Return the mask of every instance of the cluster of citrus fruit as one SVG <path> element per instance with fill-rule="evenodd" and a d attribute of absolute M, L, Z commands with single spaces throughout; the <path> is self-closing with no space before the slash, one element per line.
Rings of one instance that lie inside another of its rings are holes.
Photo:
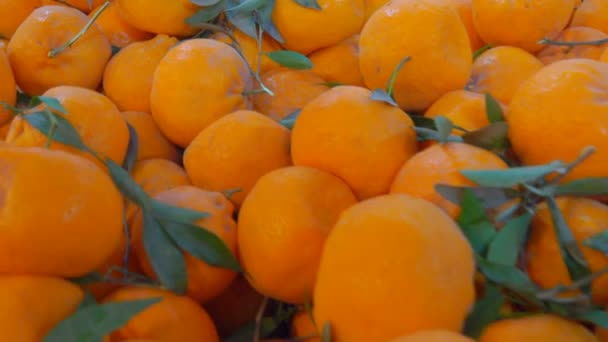
<path fill-rule="evenodd" d="M 350 342 L 433 342 L 608 341 L 608 0 L 496 1 L 492 0 L 2 0 L 0 10 L 0 340 L 26 342 L 134 342 L 295 341 Z"/>

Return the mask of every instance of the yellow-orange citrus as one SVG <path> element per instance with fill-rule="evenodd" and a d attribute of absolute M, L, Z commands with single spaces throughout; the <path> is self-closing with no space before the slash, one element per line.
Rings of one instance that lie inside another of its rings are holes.
<path fill-rule="evenodd" d="M 116 1 L 112 1 L 108 7 L 99 15 L 95 22 L 95 23 L 104 34 L 112 45 L 121 48 L 125 47 L 133 42 L 146 40 L 153 37 L 152 33 L 145 32 L 134 27 L 128 23 L 119 15 Z M 98 7 L 88 15 L 91 19 L 102 6 Z"/>
<path fill-rule="evenodd" d="M 326 82 L 336 82 L 342 84 L 364 86 L 363 79 L 359 69 L 359 33 L 337 44 L 316 51 L 308 56 L 313 64 L 313 67 L 311 71 L 322 77 Z"/>
<path fill-rule="evenodd" d="M 163 0 L 114 0 L 117 4 L 119 13 L 124 20 L 134 27 L 147 32 L 177 36 L 187 36 L 195 33 L 197 29 L 187 24 L 184 20 L 195 14 L 200 7 L 189 0 L 173 0 L 169 1 Z"/>
<path fill-rule="evenodd" d="M 488 125 L 489 122 L 486 111 L 484 95 L 465 90 L 457 90 L 446 93 L 442 96 L 429 107 L 425 113 L 425 117 L 434 118 L 440 115 L 450 119 L 455 125 L 470 131 L 478 130 Z M 451 134 L 460 135 L 464 133 L 460 130 L 454 129 Z M 504 104 L 500 106 L 505 110 Z"/>
<path fill-rule="evenodd" d="M 42 6 L 41 0 L 5 0 L 0 3 L 0 35 L 7 38 L 11 38 L 18 26 L 38 7 Z"/>
<path fill-rule="evenodd" d="M 581 45 L 575 46 L 549 45 L 537 53 L 537 57 L 545 64 L 549 64 L 556 61 L 573 58 L 588 58 L 598 60 L 604 50 L 608 47 L 608 43 L 600 45 Z M 600 40 L 604 40 L 608 39 L 608 34 L 593 28 L 581 26 L 577 26 L 567 28 L 555 39 L 561 42 L 579 42 Z"/>
<path fill-rule="evenodd" d="M 231 33 L 236 41 L 236 45 L 251 68 L 252 70 L 257 71 L 258 61 L 260 54 L 258 50 L 258 44 L 257 40 L 242 32 L 241 30 L 234 28 Z M 267 34 L 264 34 L 262 40 L 261 59 L 259 72 L 263 73 L 271 69 L 279 66 L 278 64 L 265 55 L 265 53 L 276 51 L 281 49 L 280 45 L 271 37 Z M 217 32 L 210 36 L 212 38 L 227 44 L 235 45 L 235 42 L 226 34 L 222 32 Z"/>
<path fill-rule="evenodd" d="M 16 102 L 16 98 L 17 90 L 14 76 L 5 51 L 0 51 L 0 101 L 9 105 L 14 106 Z M 14 114 L 9 110 L 3 106 L 0 106 L 0 126 L 5 124 L 11 120 Z"/>
<path fill-rule="evenodd" d="M 571 24 L 573 26 L 585 26 L 595 28 L 607 34 L 608 34 L 608 2 L 601 0 L 584 0 L 574 13 Z"/>
<path fill-rule="evenodd" d="M 387 342 L 474 342 L 474 340 L 461 334 L 452 331 L 444 330 L 425 330 L 427 331 L 422 331 L 412 334 L 393 339 Z"/>
<path fill-rule="evenodd" d="M 154 159 L 165 159 L 177 162 L 180 156 L 176 147 L 168 141 L 168 139 L 163 135 L 150 114 L 142 112 L 121 112 L 123 118 L 135 129 L 138 139 L 138 143 L 137 160 Z"/>
<path fill-rule="evenodd" d="M 520 318 L 500 320 L 487 326 L 480 337 L 478 342 L 503 342 L 526 341 L 578 342 L 597 342 L 597 340 L 590 331 L 581 325 L 556 316 L 544 314 Z"/>

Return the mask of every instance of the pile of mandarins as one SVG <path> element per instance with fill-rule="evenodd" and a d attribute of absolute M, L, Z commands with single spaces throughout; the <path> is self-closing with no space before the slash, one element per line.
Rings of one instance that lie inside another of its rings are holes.
<path fill-rule="evenodd" d="M 500 1 L 496 0 L 2 0 L 0 10 L 0 340 L 20 342 L 216 342 L 283 341 L 338 342 L 587 342 L 608 340 L 608 0 Z"/>

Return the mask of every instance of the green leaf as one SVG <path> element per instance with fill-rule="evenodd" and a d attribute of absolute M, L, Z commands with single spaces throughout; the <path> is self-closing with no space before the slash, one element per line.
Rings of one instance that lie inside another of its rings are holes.
<path fill-rule="evenodd" d="M 485 327 L 500 318 L 500 311 L 506 300 L 505 296 L 503 295 L 498 287 L 492 284 L 486 284 L 484 288 L 484 293 L 482 298 L 475 303 L 472 311 L 467 318 L 464 329 L 465 334 L 471 338 L 478 339 Z"/>
<path fill-rule="evenodd" d="M 258 19 L 258 24 L 262 26 L 263 31 L 267 33 L 279 43 L 284 44 L 285 43 L 284 39 L 274 24 L 272 17 L 272 13 L 274 8 L 275 0 L 266 0 L 264 5 L 256 11 Z"/>
<path fill-rule="evenodd" d="M 162 298 L 152 298 L 150 299 L 105 303 L 100 305 L 87 305 L 55 326 L 43 340 L 43 342 L 66 342 L 70 341 L 87 342 L 96 342 L 100 341 L 107 335 L 120 328 L 126 324 L 130 319 L 151 306 L 159 302 Z"/>
<path fill-rule="evenodd" d="M 513 189 L 508 188 L 467 186 L 454 186 L 446 184 L 436 184 L 435 189 L 440 195 L 455 204 L 459 206 L 464 196 L 464 192 L 468 190 L 473 192 L 476 198 L 480 199 L 482 206 L 486 209 L 493 209 L 521 196 L 519 192 Z"/>
<path fill-rule="evenodd" d="M 432 130 L 436 130 L 435 123 L 434 119 L 420 115 L 410 115 L 410 117 L 414 123 L 416 127 L 423 128 L 427 128 Z"/>
<path fill-rule="evenodd" d="M 201 6 L 211 6 L 216 4 L 221 0 L 190 0 L 190 2 L 196 5 Z"/>
<path fill-rule="evenodd" d="M 555 171 L 563 167 L 563 163 L 557 161 L 546 165 L 536 166 L 515 167 L 507 169 L 487 170 L 462 170 L 461 172 L 465 177 L 482 186 L 499 187 L 513 187 L 519 184 L 538 180 Z"/>
<path fill-rule="evenodd" d="M 217 18 L 224 8 L 224 0 L 221 0 L 215 4 L 211 6 L 202 8 L 193 15 L 185 19 L 185 23 L 196 28 L 198 24 L 207 23 Z"/>
<path fill-rule="evenodd" d="M 97 305 L 97 301 L 93 294 L 88 289 L 84 291 L 84 297 L 77 309 L 77 311 L 86 307 L 93 305 Z"/>
<path fill-rule="evenodd" d="M 171 239 L 165 230 L 155 218 L 144 210 L 143 216 L 144 220 L 143 235 L 143 242 L 146 253 L 156 275 L 163 286 L 180 295 L 185 293 L 187 288 L 187 271 L 184 257 L 182 253 Z"/>
<path fill-rule="evenodd" d="M 346 85 L 346 84 L 339 82 L 325 82 L 318 84 L 324 86 L 325 86 L 329 88 L 332 88 L 340 86 Z"/>
<path fill-rule="evenodd" d="M 209 217 L 209 213 L 181 207 L 175 206 L 153 199 L 151 201 L 151 212 L 154 217 L 160 221 L 181 224 L 190 224 L 195 223 L 200 220 Z"/>
<path fill-rule="evenodd" d="M 267 52 L 266 55 L 272 60 L 282 66 L 293 69 L 302 70 L 310 69 L 313 67 L 313 63 L 304 55 L 294 51 L 284 50 L 280 50 L 278 51 Z"/>
<path fill-rule="evenodd" d="M 78 133 L 71 124 L 71 123 L 61 116 L 55 114 L 50 112 L 36 112 L 22 116 L 24 117 L 22 118 L 43 134 L 49 136 L 52 131 L 52 140 L 66 145 L 71 146 L 83 151 L 87 151 L 88 149 L 82 142 Z M 49 114 L 55 119 L 55 125 L 53 129 L 53 124 L 49 118 Z"/>
<path fill-rule="evenodd" d="M 527 212 L 520 216 L 509 220 L 506 224 L 497 234 L 488 247 L 487 260 L 491 262 L 512 266 L 515 266 L 520 252 L 525 242 L 531 221 L 533 216 Z"/>
<path fill-rule="evenodd" d="M 486 213 L 482 203 L 471 190 L 464 190 L 461 206 L 461 212 L 457 221 L 460 227 L 470 242 L 474 250 L 479 253 L 485 250 L 488 244 L 496 236 L 496 228 L 489 219 Z"/>
<path fill-rule="evenodd" d="M 231 11 L 229 12 L 224 12 L 225 15 L 228 21 L 238 29 L 253 39 L 257 39 L 257 35 L 255 18 L 250 12 L 242 11 Z M 234 0 L 226 0 L 226 7 L 229 8 L 237 6 L 238 2 Z"/>
<path fill-rule="evenodd" d="M 581 314 L 577 315 L 573 318 L 581 321 L 591 323 L 599 327 L 607 329 L 608 327 L 608 314 L 605 310 L 599 309 L 594 309 L 596 310 L 591 310 Z"/>
<path fill-rule="evenodd" d="M 17 95 L 16 106 L 19 107 L 33 107 L 29 104 L 32 102 L 32 97 L 27 94 L 20 91 L 17 91 Z"/>
<path fill-rule="evenodd" d="M 115 56 L 117 54 L 121 51 L 121 48 L 117 46 L 113 45 L 111 47 L 111 56 Z"/>
<path fill-rule="evenodd" d="M 123 165 L 123 168 L 129 172 L 131 171 L 134 165 L 137 160 L 139 147 L 139 139 L 136 131 L 131 124 L 127 123 L 128 128 L 129 132 L 129 141 L 126 154 Z"/>
<path fill-rule="evenodd" d="M 393 106 L 398 107 L 398 105 L 395 101 L 385 90 L 381 89 L 376 89 L 374 90 L 373 90 L 370 96 L 370 99 L 383 102 Z"/>
<path fill-rule="evenodd" d="M 326 322 L 325 322 L 322 328 L 321 335 L 321 342 L 332 342 L 332 330 L 331 325 L 329 321 L 328 321 Z"/>
<path fill-rule="evenodd" d="M 249 12 L 253 11 L 259 8 L 265 4 L 265 0 L 246 0 L 242 2 L 241 2 L 235 6 L 227 9 L 226 12 L 238 11 Z"/>
<path fill-rule="evenodd" d="M 114 183 L 123 195 L 143 209 L 148 208 L 151 200 L 150 198 L 140 185 L 137 184 L 129 175 L 127 171 L 107 157 L 105 163 L 111 177 Z"/>
<path fill-rule="evenodd" d="M 533 296 L 539 289 L 537 285 L 528 277 L 528 275 L 518 268 L 514 266 L 499 264 L 488 261 L 478 256 L 476 260 L 478 266 L 485 277 L 496 284 L 503 286 L 523 296 Z"/>
<path fill-rule="evenodd" d="M 575 180 L 556 186 L 554 193 L 557 196 L 591 196 L 608 195 L 608 177 L 589 177 Z"/>
<path fill-rule="evenodd" d="M 68 115 L 67 111 L 59 101 L 57 98 L 44 96 L 38 96 L 36 97 L 32 97 L 30 101 L 31 104 L 36 103 L 36 105 L 43 103 L 49 108 L 63 114 Z"/>
<path fill-rule="evenodd" d="M 454 128 L 454 124 L 447 118 L 443 116 L 440 115 L 434 118 L 435 126 L 437 130 L 439 137 L 439 142 L 446 142 L 448 137 L 450 136 L 452 131 Z"/>
<path fill-rule="evenodd" d="M 492 151 L 505 149 L 509 146 L 508 135 L 508 124 L 503 121 L 495 122 L 478 130 L 465 133 L 462 137 L 465 143 Z"/>
<path fill-rule="evenodd" d="M 279 122 L 282 125 L 287 128 L 291 130 L 294 127 L 295 123 L 301 112 L 301 108 L 297 110 L 288 115 Z"/>
<path fill-rule="evenodd" d="M 386 91 L 388 95 L 392 98 L 394 98 L 393 94 L 394 90 L 394 86 L 398 75 L 401 70 L 405 64 L 407 62 L 411 60 L 411 56 L 406 56 L 399 62 L 393 71 L 388 81 Z"/>
<path fill-rule="evenodd" d="M 296 3 L 303 7 L 312 9 L 317 10 L 321 10 L 321 8 L 317 2 L 316 0 L 294 0 Z"/>
<path fill-rule="evenodd" d="M 96 271 L 94 271 L 90 273 L 80 277 L 72 278 L 68 279 L 72 282 L 80 285 L 84 285 L 96 283 L 103 281 L 104 279 L 103 275 Z"/>
<path fill-rule="evenodd" d="M 593 249 L 605 254 L 608 255 L 608 227 L 601 232 L 594 235 L 584 240 L 583 243 L 586 246 Z"/>
<path fill-rule="evenodd" d="M 486 51 L 492 48 L 494 46 L 489 45 L 485 45 L 477 50 L 473 53 L 473 60 L 475 60 L 482 54 Z"/>
<path fill-rule="evenodd" d="M 500 104 L 490 93 L 485 93 L 485 105 L 486 115 L 490 123 L 502 122 L 504 119 L 503 111 Z"/>

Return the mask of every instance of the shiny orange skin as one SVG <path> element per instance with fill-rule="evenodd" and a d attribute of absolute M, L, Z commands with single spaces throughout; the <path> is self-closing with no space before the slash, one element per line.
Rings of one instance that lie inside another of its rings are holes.
<path fill-rule="evenodd" d="M 63 279 L 53 277 L 26 275 L 2 275 L 0 279 L 0 299 L 3 308 L 0 312 L 0 339 L 4 341 L 39 342 L 60 322 L 75 312 L 78 306 L 84 297 L 83 291 L 76 285 Z"/>
<path fill-rule="evenodd" d="M 406 111 L 423 111 L 443 94 L 449 91 L 464 88 L 470 74 L 472 61 L 472 53 L 466 29 L 455 8 L 443 0 L 396 0 L 388 3 L 372 15 L 361 32 L 359 45 L 360 51 L 360 69 L 367 87 L 371 89 L 385 89 L 390 78 L 399 63 L 408 56 L 412 58 L 401 69 L 396 79 L 393 96 L 400 107 Z"/>
<path fill-rule="evenodd" d="M 108 63 L 104 72 L 103 81 L 104 92 L 117 106 L 122 111 L 137 111 L 150 113 L 150 95 L 154 73 L 161 60 L 170 48 L 177 44 L 178 39 L 164 35 L 159 35 L 147 41 L 133 43 L 119 51 Z"/>
<path fill-rule="evenodd" d="M 474 280 L 475 266 L 473 251 L 468 241 L 454 220 L 430 202 L 402 194 L 380 196 L 360 202 L 343 212 L 326 241 L 315 287 L 313 312 L 316 321 L 319 325 L 329 321 L 332 328 L 333 341 L 344 342 L 384 341 L 423 330 L 441 329 L 459 332 L 475 300 Z M 369 329 L 371 323 L 375 329 Z"/>
<path fill-rule="evenodd" d="M 161 298 L 160 302 L 149 307 L 129 320 L 127 324 L 111 334 L 110 342 L 122 342 L 126 340 L 150 340 L 156 342 L 198 341 L 213 342 L 219 342 L 219 338 L 215 327 L 206 311 L 197 303 L 189 297 L 176 295 L 166 290 L 150 287 L 143 287 L 128 286 L 115 291 L 104 299 L 104 303 Z"/>
<path fill-rule="evenodd" d="M 515 94 L 506 113 L 507 121 L 510 127 L 509 136 L 514 151 L 523 164 L 528 165 L 544 164 L 556 160 L 567 162 L 574 161 L 585 147 L 591 145 L 596 147 L 597 151 L 565 177 L 563 181 L 592 176 L 605 176 L 608 172 L 608 137 L 605 133 L 608 128 L 608 64 L 587 59 L 570 59 L 553 63 L 543 68 L 522 84 Z M 537 138 L 542 133 L 542 139 Z M 582 131 L 579 127 L 586 127 Z"/>
<path fill-rule="evenodd" d="M 307 342 L 321 342 L 321 337 L 311 337 L 314 336 L 319 336 L 319 333 L 309 313 L 304 311 L 300 312 L 296 313 L 292 319 L 291 326 L 291 336 L 294 338 L 300 338 Z"/>
<path fill-rule="evenodd" d="M 194 14 L 201 8 L 188 0 L 174 0 L 170 1 L 162 0 L 114 0 L 117 4 L 119 13 L 124 20 L 134 27 L 146 32 L 176 36 L 188 36 L 196 33 L 198 29 L 188 25 L 183 21 Z"/>
<path fill-rule="evenodd" d="M 234 204 L 238 208 L 259 178 L 271 171 L 291 165 L 290 148 L 290 133 L 288 129 L 268 117 L 253 111 L 241 110 L 229 114 L 219 119 L 200 132 L 187 148 L 184 153 L 184 166 L 193 184 L 201 188 L 213 191 L 223 191 L 240 189 L 240 191 L 231 195 L 230 199 Z"/>
<path fill-rule="evenodd" d="M 100 6 L 107 0 L 92 0 L 92 6 L 89 5 L 89 0 L 64 0 L 60 1 L 54 0 L 42 0 L 43 5 L 52 5 L 69 6 L 77 8 L 83 12 L 88 13 L 99 6 Z"/>
<path fill-rule="evenodd" d="M 236 224 L 232 218 L 233 206 L 221 193 L 207 191 L 191 186 L 178 186 L 166 191 L 158 193 L 153 197 L 162 202 L 175 206 L 210 213 L 209 217 L 197 221 L 197 225 L 202 229 L 206 229 L 219 237 L 233 254 L 236 254 Z M 236 276 L 236 272 L 226 269 L 212 266 L 184 251 L 188 277 L 188 295 L 200 303 L 204 303 L 218 295 L 229 286 Z M 140 210 L 138 211 L 131 224 L 134 251 L 144 272 L 150 277 L 154 277 L 154 273 L 143 244 L 143 218 Z"/>
<path fill-rule="evenodd" d="M 8 39 L 12 36 L 18 27 L 36 8 L 42 6 L 41 0 L 5 0 L 0 3 L 0 35 Z"/>
<path fill-rule="evenodd" d="M 452 331 L 442 330 L 425 330 L 412 334 L 393 339 L 387 342 L 475 342 L 474 340 L 468 337 L 458 333 Z"/>
<path fill-rule="evenodd" d="M 607 34 L 608 34 L 608 3 L 602 0 L 584 0 L 580 6 L 575 11 L 572 19 L 571 26 L 585 26 L 597 29 Z"/>
<path fill-rule="evenodd" d="M 232 47 L 227 44 L 211 39 L 199 38 L 185 41 L 172 49 L 162 58 L 154 74 L 151 92 L 151 113 L 163 133 L 174 143 L 184 148 L 195 138 L 197 134 L 214 121 L 227 114 L 240 109 L 246 109 L 250 106 L 247 99 L 242 93 L 250 88 L 253 82 L 245 62 Z"/>
<path fill-rule="evenodd" d="M 567 46 L 558 46 L 550 45 L 538 52 L 537 56 L 543 63 L 547 64 L 564 59 L 579 58 L 588 58 L 596 60 L 599 60 L 602 53 L 608 46 L 608 44 L 604 44 L 602 45 L 591 45 Z M 571 42 L 602 40 L 608 39 L 608 34 L 605 33 L 597 29 L 582 26 L 568 27 L 560 34 L 556 40 L 560 41 Z"/>
<path fill-rule="evenodd" d="M 105 66 L 111 55 L 111 44 L 95 24 L 72 46 L 53 58 L 47 56 L 50 51 L 65 44 L 85 26 L 89 18 L 83 13 L 73 8 L 62 6 L 48 6 L 41 7 L 32 12 L 18 28 L 12 37 L 7 48 L 9 60 L 13 69 L 17 83 L 24 92 L 31 95 L 40 95 L 50 88 L 61 85 L 68 85 L 96 89 L 101 80 Z"/>
<path fill-rule="evenodd" d="M 250 282 L 261 294 L 290 303 L 301 304 L 311 298 L 323 245 L 328 234 L 342 211 L 357 202 L 356 198 L 347 185 L 340 179 L 330 174 L 313 168 L 292 166 L 273 171 L 260 178 L 245 200 L 240 210 L 238 224 L 238 243 L 241 262 Z"/>
<path fill-rule="evenodd" d="M 556 316 L 545 314 L 540 314 L 517 319 L 508 319 L 502 320 L 492 323 L 486 327 L 479 339 L 479 342 L 501 342 L 524 341 L 540 341 L 563 342 L 597 342 L 597 340 L 590 331 L 583 326 L 574 322 Z"/>
<path fill-rule="evenodd" d="M 434 118 L 440 115 L 450 119 L 455 125 L 470 131 L 474 131 L 483 128 L 489 124 L 486 112 L 484 95 L 465 90 L 455 90 L 445 94 L 432 104 L 427 110 L 424 115 L 430 118 Z M 462 135 L 463 131 L 454 129 L 452 134 L 457 135 Z M 501 106 L 505 109 L 504 105 Z"/>
<path fill-rule="evenodd" d="M 402 110 L 382 102 L 370 99 L 371 92 L 364 88 L 352 86 L 339 86 L 329 90 L 305 106 L 299 116 L 292 131 L 291 153 L 295 165 L 314 167 L 333 174 L 343 179 L 353 190 L 359 199 L 364 199 L 387 193 L 394 177 L 403 163 L 417 152 L 417 144 L 412 121 Z"/>
<path fill-rule="evenodd" d="M 0 101 L 8 104 L 14 106 L 16 102 L 16 95 L 17 93 L 15 79 L 5 51 L 0 50 Z M 10 121 L 14 115 L 11 111 L 0 105 L 0 126 Z"/>
<path fill-rule="evenodd" d="M 0 150 L 0 199 L 0 246 L 0 273 L 51 275 L 65 277 L 78 277 L 90 272 L 107 260 L 119 245 L 123 228 L 123 204 L 121 195 L 105 172 L 86 159 L 61 151 L 54 151 L 41 148 L 20 148 L 4 146 Z"/>
<path fill-rule="evenodd" d="M 358 45 L 359 39 L 359 33 L 341 42 L 331 46 L 315 51 L 308 56 L 313 64 L 311 71 L 315 73 L 328 82 L 336 82 L 342 84 L 360 86 L 364 86 L 363 78 L 359 70 L 359 49 Z"/>
<path fill-rule="evenodd" d="M 150 114 L 142 112 L 121 112 L 123 117 L 136 131 L 138 138 L 138 145 L 137 160 L 154 159 L 165 159 L 178 162 L 180 158 L 177 148 L 163 135 Z"/>
<path fill-rule="evenodd" d="M 154 35 L 151 33 L 140 30 L 132 26 L 128 23 L 119 15 L 116 1 L 112 1 L 108 7 L 99 15 L 95 22 L 95 23 L 104 34 L 112 45 L 121 48 L 125 47 L 133 42 L 151 39 Z M 88 15 L 91 19 L 102 6 L 96 8 Z"/>
<path fill-rule="evenodd" d="M 231 32 L 232 36 L 236 39 L 236 45 L 229 36 L 222 32 L 216 32 L 210 37 L 221 42 L 235 46 L 237 46 L 252 70 L 257 71 L 259 53 L 258 52 L 258 44 L 256 39 L 249 36 L 238 29 L 234 28 Z M 264 34 L 262 41 L 262 52 L 265 53 L 281 50 L 281 46 L 271 37 L 267 34 Z M 262 55 L 259 72 L 262 73 L 280 66 L 266 55 Z"/>

